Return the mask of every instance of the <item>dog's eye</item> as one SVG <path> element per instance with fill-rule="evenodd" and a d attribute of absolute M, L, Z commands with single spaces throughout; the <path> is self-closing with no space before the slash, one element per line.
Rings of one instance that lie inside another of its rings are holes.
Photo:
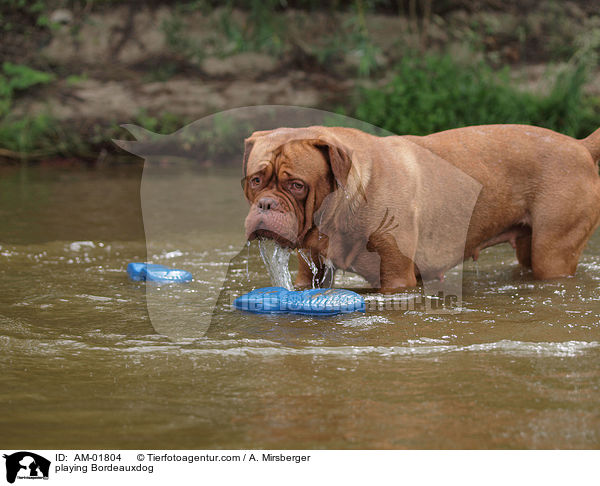
<path fill-rule="evenodd" d="M 250 180 L 252 186 L 255 187 L 259 185 L 261 181 L 260 177 L 256 176 Z"/>
<path fill-rule="evenodd" d="M 290 188 L 294 191 L 299 192 L 303 191 L 305 186 L 302 182 L 298 181 L 293 181 L 292 183 L 291 181 Z"/>

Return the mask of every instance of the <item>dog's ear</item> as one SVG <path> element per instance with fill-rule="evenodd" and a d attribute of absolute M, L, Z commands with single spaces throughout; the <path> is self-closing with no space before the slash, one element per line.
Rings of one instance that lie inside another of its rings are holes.
<path fill-rule="evenodd" d="M 246 174 L 249 156 L 253 148 L 255 143 L 255 139 L 252 137 L 248 137 L 250 138 L 245 139 L 244 147 L 243 164 L 243 177 L 245 178 L 247 174 L 247 172 Z"/>
<path fill-rule="evenodd" d="M 310 141 L 317 149 L 319 149 L 329 164 L 334 177 L 339 187 L 347 187 L 348 179 L 352 166 L 352 160 L 351 155 L 345 150 L 340 148 L 335 145 L 318 140 Z"/>
<path fill-rule="evenodd" d="M 357 164 L 353 162 L 353 154 L 348 148 L 339 146 L 339 144 L 325 141 L 321 138 L 310 142 L 320 150 L 329 164 L 338 187 L 354 199 L 358 196 L 357 199 L 361 199 L 366 202 L 366 196 L 364 188 L 365 181 L 359 170 Z"/>
<path fill-rule="evenodd" d="M 366 188 L 370 178 L 370 171 L 367 163 L 362 167 L 355 158 L 356 154 L 334 137 L 321 137 L 310 141 L 323 155 L 329 165 L 335 181 L 336 189 L 325 198 L 314 217 L 314 222 L 323 234 L 329 235 L 333 228 L 344 232 L 351 231 L 357 212 L 367 203 Z"/>
<path fill-rule="evenodd" d="M 249 157 L 257 139 L 271 134 L 277 130 L 264 130 L 262 131 L 256 131 L 251 134 L 251 136 L 245 139 L 243 161 L 243 177 L 246 177 L 246 174 Z"/>

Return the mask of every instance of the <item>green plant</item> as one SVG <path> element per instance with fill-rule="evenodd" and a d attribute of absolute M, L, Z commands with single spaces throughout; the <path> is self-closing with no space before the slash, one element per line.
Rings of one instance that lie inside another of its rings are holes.
<path fill-rule="evenodd" d="M 138 126 L 128 126 L 124 127 L 134 136 L 136 141 L 144 145 L 147 154 L 154 154 L 159 157 L 175 157 L 192 161 L 197 161 L 203 164 L 209 164 L 215 161 L 231 162 L 232 157 L 238 156 L 245 137 L 254 130 L 252 124 L 247 120 L 237 118 L 225 113 L 218 113 L 211 117 L 199 120 L 166 134 L 167 130 L 161 130 L 160 120 L 145 114 L 137 119 Z"/>
<path fill-rule="evenodd" d="M 23 30 L 28 30 L 32 27 L 36 26 L 43 27 L 47 27 L 49 23 L 47 15 L 47 4 L 42 0 L 0 0 L 0 31 Z M 31 20 L 33 25 L 19 25 L 10 21 L 19 14 L 21 18 L 25 17 Z"/>
<path fill-rule="evenodd" d="M 320 64 L 326 66 L 333 62 L 340 60 L 344 56 L 348 54 L 357 57 L 356 67 L 356 71 L 360 77 L 369 77 L 379 66 L 378 56 L 381 54 L 381 49 L 373 43 L 366 28 L 361 27 L 357 17 L 351 17 L 341 24 L 341 29 L 335 32 L 326 38 L 324 45 L 314 48 L 313 53 Z"/>
<path fill-rule="evenodd" d="M 18 152 L 29 152 L 35 149 L 45 149 L 51 147 L 54 151 L 59 149 L 54 137 L 55 125 L 50 117 L 44 114 L 33 116 L 24 116 L 16 117 L 11 112 L 15 98 L 27 90 L 33 87 L 50 83 L 55 79 L 55 75 L 36 70 L 27 66 L 4 62 L 0 74 L 0 145 L 6 150 Z"/>
<path fill-rule="evenodd" d="M 168 112 L 164 112 L 159 116 L 153 116 L 143 109 L 138 112 L 138 114 L 135 119 L 135 123 L 145 129 L 157 133 L 166 134 L 174 132 L 180 128 L 186 122 L 178 116 Z"/>
<path fill-rule="evenodd" d="M 144 81 L 149 82 L 163 82 L 167 81 L 177 74 L 180 69 L 178 63 L 168 60 L 164 60 L 156 65 L 156 67 L 143 76 Z"/>
<path fill-rule="evenodd" d="M 220 16 L 220 25 L 229 45 L 221 54 L 227 55 L 245 51 L 256 51 L 277 54 L 284 49 L 285 25 L 284 20 L 274 14 L 275 10 L 282 5 L 281 0 L 273 0 L 241 2 L 247 11 L 245 22 L 238 22 L 232 14 L 233 8 L 237 2 L 229 0 L 225 9 Z"/>
<path fill-rule="evenodd" d="M 32 116 L 26 116 L 14 119 L 10 117 L 3 119 L 0 123 L 0 145 L 5 151 L 14 152 L 13 156 L 24 158 L 32 156 L 46 156 L 58 154 L 70 155 L 89 152 L 88 144 L 81 138 L 81 134 L 64 124 L 61 124 L 54 118 L 46 113 Z"/>
<path fill-rule="evenodd" d="M 87 74 L 83 73 L 85 74 L 74 74 L 67 76 L 65 80 L 68 85 L 72 86 L 82 82 L 88 79 L 88 78 Z"/>
<path fill-rule="evenodd" d="M 194 46 L 190 39 L 184 35 L 184 29 L 185 25 L 182 16 L 179 11 L 175 10 L 173 14 L 162 22 L 161 29 L 165 36 L 165 40 L 167 44 L 173 51 L 182 53 L 187 56 L 192 57 L 194 56 Z"/>
<path fill-rule="evenodd" d="M 36 85 L 51 83 L 55 78 L 53 74 L 42 72 L 23 65 L 19 65 L 8 62 L 4 62 L 2 66 L 2 71 L 0 74 L 0 117 L 6 116 L 9 112 L 12 106 L 13 101 L 16 95 Z"/>
<path fill-rule="evenodd" d="M 186 34 L 185 15 L 199 9 L 206 15 L 212 15 L 205 1 L 195 2 L 189 5 L 185 4 L 177 5 L 169 18 L 163 21 L 161 27 L 164 33 L 167 44 L 176 52 L 186 57 L 190 62 L 199 63 L 208 55 L 216 55 L 224 57 L 242 52 L 253 51 L 277 54 L 281 52 L 285 46 L 284 37 L 285 27 L 282 20 L 271 11 L 279 4 L 279 0 L 269 0 L 265 2 L 251 1 L 244 5 L 245 9 L 245 17 L 243 21 L 237 20 L 233 12 L 235 2 L 231 1 L 226 3 L 223 10 L 213 14 L 219 31 L 203 39 L 196 39 Z"/>
<path fill-rule="evenodd" d="M 421 135 L 461 126 L 500 123 L 521 123 L 543 126 L 573 136 L 586 136 L 593 126 L 600 127 L 600 113 L 590 100 L 584 97 L 582 89 L 585 79 L 585 71 L 581 66 L 565 70 L 555 78 L 552 90 L 547 95 L 521 91 L 512 86 L 509 80 L 508 71 L 494 72 L 488 65 L 481 63 L 469 66 L 459 65 L 448 56 L 428 56 L 424 58 L 408 57 L 401 61 L 391 82 L 382 88 L 363 88 L 359 90 L 355 109 L 350 112 L 353 116 L 396 133 Z"/>
<path fill-rule="evenodd" d="M 202 142 L 205 148 L 207 156 L 214 159 L 229 159 L 238 153 L 239 147 L 243 146 L 243 141 L 246 136 L 254 131 L 250 122 L 246 121 L 238 120 L 230 116 L 222 114 L 216 114 L 212 119 L 212 128 L 202 133 Z"/>
<path fill-rule="evenodd" d="M 355 0 L 351 6 L 352 14 L 339 23 L 340 27 L 327 36 L 323 44 L 312 49 L 312 53 L 321 65 L 326 66 L 341 59 L 346 55 L 350 55 L 356 59 L 355 66 L 357 74 L 362 77 L 369 77 L 380 65 L 379 58 L 381 54 L 381 50 L 372 40 L 366 24 L 366 13 L 374 9 L 373 1 L 366 4 L 361 0 Z"/>

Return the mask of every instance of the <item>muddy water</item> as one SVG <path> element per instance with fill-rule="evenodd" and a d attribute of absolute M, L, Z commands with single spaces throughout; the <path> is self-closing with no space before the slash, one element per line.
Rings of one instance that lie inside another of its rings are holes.
<path fill-rule="evenodd" d="M 158 332 L 147 314 L 145 285 L 129 282 L 124 272 L 127 261 L 144 260 L 146 252 L 139 199 L 140 169 L 122 168 L 53 170 L 34 168 L 0 171 L 0 442 L 6 449 L 93 448 L 595 448 L 600 447 L 600 233 L 591 240 L 575 278 L 539 283 L 519 270 L 509 245 L 486 249 L 477 265 L 465 264 L 462 312 L 442 316 L 419 310 L 391 310 L 334 318 L 252 316 L 225 309 L 215 313 L 208 333 L 199 339 L 181 339 Z M 244 202 L 239 199 L 239 175 L 237 171 L 186 175 L 216 206 L 204 209 L 217 215 L 192 236 L 178 235 L 148 255 L 151 260 L 193 270 L 196 280 L 190 287 L 161 288 L 173 302 L 198 289 L 215 293 L 225 286 L 249 289 L 269 282 L 256 247 L 243 247 Z M 361 282 L 349 275 L 338 277 L 343 286 L 361 286 Z M 183 328 L 192 324 L 174 318 L 170 326 Z M 224 284 L 222 275 L 227 268 L 232 269 Z"/>

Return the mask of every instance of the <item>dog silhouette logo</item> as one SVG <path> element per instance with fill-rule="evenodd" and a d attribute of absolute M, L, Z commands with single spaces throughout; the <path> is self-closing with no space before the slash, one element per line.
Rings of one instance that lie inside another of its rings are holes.
<path fill-rule="evenodd" d="M 17 477 L 31 479 L 48 479 L 49 472 L 51 461 L 35 453 L 24 451 L 20 451 L 9 455 L 3 454 L 6 462 L 6 478 L 9 483 L 14 483 Z"/>

